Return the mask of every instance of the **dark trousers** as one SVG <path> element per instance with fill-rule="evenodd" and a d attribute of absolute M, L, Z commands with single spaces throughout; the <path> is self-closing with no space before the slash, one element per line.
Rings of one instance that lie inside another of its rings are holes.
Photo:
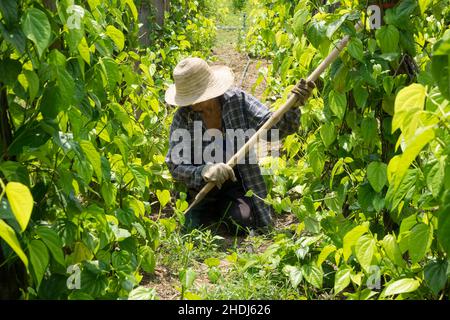
<path fill-rule="evenodd" d="M 245 196 L 245 191 L 240 181 L 234 182 L 226 181 L 220 190 L 216 186 L 208 195 L 186 214 L 185 219 L 185 230 L 190 230 L 204 226 L 208 226 L 220 222 L 225 224 L 231 232 L 245 230 L 254 226 L 254 219 L 252 207 L 253 205 L 251 199 Z"/>

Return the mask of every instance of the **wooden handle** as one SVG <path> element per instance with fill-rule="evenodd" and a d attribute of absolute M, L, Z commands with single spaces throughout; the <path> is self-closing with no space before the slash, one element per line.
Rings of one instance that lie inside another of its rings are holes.
<path fill-rule="evenodd" d="M 229 166 L 234 167 L 247 153 L 256 143 L 262 133 L 271 128 L 277 123 L 286 112 L 294 106 L 298 99 L 297 94 L 292 94 L 285 103 L 285 104 L 275 111 L 272 115 L 264 124 L 237 152 L 227 163 Z M 341 51 L 345 48 L 349 41 L 350 37 L 346 34 L 340 41 L 332 51 L 307 78 L 307 82 L 312 81 L 316 81 L 329 65 L 335 61 L 339 55 Z M 186 213 L 202 200 L 214 187 L 214 183 L 209 182 L 198 193 L 192 203 L 185 212 Z M 363 27 L 360 21 L 355 26 L 356 31 L 358 31 Z"/>

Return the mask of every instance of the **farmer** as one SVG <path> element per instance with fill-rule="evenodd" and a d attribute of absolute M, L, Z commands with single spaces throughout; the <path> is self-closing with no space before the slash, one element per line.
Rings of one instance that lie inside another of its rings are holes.
<path fill-rule="evenodd" d="M 165 92 L 165 101 L 170 105 L 180 106 L 174 115 L 170 131 L 170 141 L 166 161 L 173 178 L 185 184 L 188 189 L 188 202 L 208 182 L 212 182 L 216 185 L 206 197 L 185 215 L 185 229 L 190 230 L 215 221 L 229 222 L 239 229 L 267 229 L 271 224 L 271 209 L 263 200 L 268 193 L 258 163 L 239 163 L 232 169 L 226 162 L 238 149 L 234 149 L 231 154 L 225 149 L 226 157 L 212 162 L 202 157 L 212 142 L 204 139 L 205 131 L 214 133 L 214 142 L 224 147 L 230 145 L 226 138 L 230 129 L 242 132 L 249 129 L 258 130 L 271 116 L 269 109 L 251 95 L 238 88 L 233 87 L 234 77 L 231 69 L 225 66 L 210 66 L 201 58 L 186 58 L 178 63 L 173 72 L 174 82 Z M 300 112 L 298 106 L 304 104 L 315 85 L 302 80 L 291 92 L 298 95 L 298 104 L 284 115 L 275 128 L 279 130 L 279 139 L 295 132 L 299 128 Z M 255 196 L 248 197 L 244 195 L 251 189 Z M 223 141 L 218 137 L 217 133 L 224 133 Z M 179 147 L 183 145 L 185 149 Z"/>

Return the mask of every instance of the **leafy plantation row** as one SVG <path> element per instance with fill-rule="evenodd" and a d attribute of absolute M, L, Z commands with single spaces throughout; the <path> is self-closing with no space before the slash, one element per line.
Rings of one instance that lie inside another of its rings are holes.
<path fill-rule="evenodd" d="M 266 161 L 269 166 L 277 160 L 280 170 L 269 179 L 271 194 L 268 200 L 278 213 L 289 212 L 295 214 L 301 223 L 296 230 L 298 237 L 284 239 L 272 250 L 282 258 L 277 267 L 289 277 L 293 287 L 304 286 L 314 290 L 310 297 L 317 297 L 325 293 L 336 295 L 344 291 L 347 298 L 383 298 L 400 294 L 399 298 L 448 298 L 450 239 L 450 139 L 449 112 L 450 86 L 449 79 L 450 11 L 445 1 L 393 1 L 398 5 L 384 6 L 384 24 L 378 30 L 370 30 L 367 18 L 362 32 L 355 32 L 354 23 L 366 14 L 367 2 L 341 1 L 340 6 L 322 5 L 320 1 L 265 0 L 254 2 L 247 45 L 250 54 L 269 57 L 274 62 L 265 70 L 261 70 L 256 86 L 265 79 L 268 85 L 265 92 L 266 100 L 276 100 L 275 108 L 284 102 L 291 87 L 299 78 L 306 77 L 342 36 L 348 34 L 352 38 L 347 48 L 317 84 L 318 90 L 303 110 L 299 134 L 288 137 L 285 143 L 286 158 Z M 292 249 L 286 253 L 286 241 Z"/>
<path fill-rule="evenodd" d="M 164 84 L 170 80 L 173 67 L 181 57 L 188 54 L 203 55 L 214 38 L 213 21 L 202 14 L 205 5 L 196 1 L 171 1 L 171 17 L 162 28 L 152 25 L 153 34 L 143 36 L 150 37 L 151 47 L 139 49 L 138 9 L 132 0 L 95 1 L 64 0 L 48 5 L 49 1 L 31 0 L 23 1 L 9 0 L 0 2 L 0 49 L 1 91 L 0 226 L 0 297 L 80 299 L 97 298 L 155 297 L 152 289 L 136 288 L 142 279 L 141 270 L 152 273 L 155 267 L 155 250 L 159 247 L 162 225 L 149 217 L 149 213 L 163 209 L 170 200 L 171 181 L 164 165 L 169 111 L 163 105 Z M 179 200 L 176 205 L 179 209 L 187 204 Z"/>

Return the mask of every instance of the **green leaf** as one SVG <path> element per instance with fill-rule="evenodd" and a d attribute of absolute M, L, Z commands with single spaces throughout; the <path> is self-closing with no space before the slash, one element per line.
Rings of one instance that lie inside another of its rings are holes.
<path fill-rule="evenodd" d="M 36 232 L 47 247 L 56 262 L 65 267 L 64 254 L 62 250 L 63 246 L 61 241 L 57 233 L 53 230 L 49 228 L 45 227 L 37 227 Z"/>
<path fill-rule="evenodd" d="M 28 84 L 28 89 L 31 101 L 35 99 L 39 91 L 40 84 L 39 83 L 39 79 L 37 75 L 34 71 L 24 70 L 23 72 L 27 80 Z"/>
<path fill-rule="evenodd" d="M 106 27 L 106 35 L 108 35 L 113 41 L 119 50 L 120 51 L 122 51 L 124 48 L 124 44 L 125 38 L 122 32 L 113 26 L 110 25 Z"/>
<path fill-rule="evenodd" d="M 308 265 L 304 265 L 300 268 L 306 281 L 315 287 L 319 289 L 323 288 L 322 287 L 323 281 L 323 273 L 322 268 L 317 266 L 313 264 L 306 264 Z"/>
<path fill-rule="evenodd" d="M 17 83 L 18 77 L 21 71 L 22 67 L 21 63 L 19 61 L 8 58 L 4 58 L 0 60 L 0 74 L 2 74 L 2 81 L 3 83 L 12 87 Z"/>
<path fill-rule="evenodd" d="M 87 42 L 85 37 L 83 37 L 78 45 L 78 51 L 83 60 L 90 65 L 90 50 Z"/>
<path fill-rule="evenodd" d="M 450 64 L 449 60 L 450 54 L 446 55 L 437 55 L 432 57 L 431 69 L 433 77 L 437 84 L 441 93 L 446 99 L 450 99 Z"/>
<path fill-rule="evenodd" d="M 333 245 L 326 245 L 321 251 L 317 259 L 317 265 L 320 265 L 325 261 L 329 254 L 335 251 L 336 251 L 336 247 Z"/>
<path fill-rule="evenodd" d="M 155 300 L 156 298 L 156 292 L 154 288 L 149 288 L 141 286 L 138 287 L 134 289 L 129 293 L 128 300 Z"/>
<path fill-rule="evenodd" d="M 420 84 L 412 84 L 400 90 L 397 95 L 395 101 L 395 111 L 392 123 L 392 132 L 394 132 L 398 129 L 401 129 L 407 141 L 409 140 L 410 136 L 414 135 L 419 124 L 418 115 L 423 110 L 426 94 L 426 88 Z"/>
<path fill-rule="evenodd" d="M 394 235 L 387 234 L 383 239 L 382 244 L 382 245 L 385 252 L 389 259 L 396 265 L 401 267 L 405 267 L 405 262 L 403 259 L 400 248 Z"/>
<path fill-rule="evenodd" d="M 216 267 L 220 265 L 220 259 L 211 257 L 206 259 L 205 259 L 204 263 L 209 267 Z"/>
<path fill-rule="evenodd" d="M 113 59 L 109 58 L 102 58 L 100 61 L 108 86 L 109 90 L 112 91 L 114 90 L 117 84 L 120 80 L 121 76 L 119 68 L 117 64 Z"/>
<path fill-rule="evenodd" d="M 423 259 L 425 255 L 429 249 L 431 245 L 432 239 L 432 228 L 424 223 L 419 223 L 411 229 L 411 232 L 409 236 L 408 246 L 409 248 L 409 253 L 412 263 L 416 263 Z"/>
<path fill-rule="evenodd" d="M 293 28 L 295 32 L 296 35 L 300 38 L 303 36 L 304 32 L 304 28 L 306 24 L 310 17 L 309 12 L 307 9 L 300 9 L 294 14 L 293 21 Z"/>
<path fill-rule="evenodd" d="M 33 276 L 36 283 L 36 287 L 39 287 L 49 263 L 49 254 L 47 248 L 44 243 L 40 240 L 32 240 L 29 245 L 29 251 L 31 267 Z"/>
<path fill-rule="evenodd" d="M 7 25 L 11 25 L 16 22 L 17 22 L 18 13 L 17 2 L 16 0 L 8 0 L 4 1 L 0 1 L 0 10 L 1 14 L 5 21 Z"/>
<path fill-rule="evenodd" d="M 360 237 L 364 234 L 368 232 L 368 225 L 369 224 L 365 223 L 363 224 L 355 227 L 351 230 L 344 236 L 343 243 L 343 252 L 344 260 L 347 261 L 350 256 L 351 256 L 353 248 Z"/>
<path fill-rule="evenodd" d="M 434 44 L 433 49 L 433 56 L 441 55 L 445 56 L 450 55 L 450 29 L 449 29 L 445 31 L 445 32 L 441 39 L 440 39 Z"/>
<path fill-rule="evenodd" d="M 34 42 L 36 46 L 39 56 L 42 56 L 43 51 L 49 46 L 51 38 L 51 26 L 49 22 L 46 14 L 40 10 L 35 8 L 29 8 L 25 14 L 22 19 L 22 29 L 27 38 Z"/>
<path fill-rule="evenodd" d="M 433 1 L 431 0 L 418 0 L 419 5 L 422 16 L 423 15 L 427 8 Z"/>
<path fill-rule="evenodd" d="M 141 256 L 141 265 L 143 270 L 148 273 L 154 273 L 155 268 L 156 264 L 156 258 L 153 250 L 148 246 L 144 246 L 139 249 Z"/>
<path fill-rule="evenodd" d="M 407 278 L 399 280 L 398 280 L 388 285 L 382 295 L 387 296 L 412 292 L 418 289 L 420 285 L 420 281 L 415 279 Z"/>
<path fill-rule="evenodd" d="M 328 25 L 326 32 L 326 36 L 329 38 L 333 37 L 332 36 L 340 27 L 345 21 L 347 18 L 348 14 L 345 14 L 339 17 L 339 18 Z"/>
<path fill-rule="evenodd" d="M 361 123 L 361 136 L 363 139 L 366 145 L 370 146 L 374 144 L 374 142 L 378 137 L 378 125 L 376 120 L 374 117 L 368 116 L 369 117 L 364 117 Z"/>
<path fill-rule="evenodd" d="M 385 163 L 379 162 L 371 162 L 368 166 L 367 170 L 367 174 L 369 182 L 374 190 L 377 192 L 381 192 L 387 181 L 387 166 Z"/>
<path fill-rule="evenodd" d="M 436 296 L 444 288 L 447 282 L 448 276 L 447 278 L 448 260 L 442 260 L 440 261 L 430 261 L 424 268 L 425 281 Z"/>
<path fill-rule="evenodd" d="M 336 272 L 335 276 L 334 289 L 335 296 L 336 295 L 343 290 L 350 284 L 351 280 L 350 278 L 351 270 L 350 268 L 343 268 L 345 269 L 340 269 Z"/>
<path fill-rule="evenodd" d="M 81 142 L 80 140 L 80 146 L 82 149 L 85 155 L 92 166 L 97 176 L 99 184 L 100 182 L 101 184 L 102 176 L 101 159 L 100 155 L 94 146 L 91 142 L 86 140 L 82 140 Z"/>
<path fill-rule="evenodd" d="M 290 282 L 293 288 L 297 288 L 303 279 L 302 271 L 298 267 L 289 265 L 287 265 L 283 267 L 283 273 L 287 275 L 288 275 Z"/>
<path fill-rule="evenodd" d="M 426 176 L 426 180 L 428 188 L 436 199 L 439 197 L 440 191 L 442 187 L 444 182 L 445 170 L 445 165 L 444 161 L 437 161 L 432 167 Z"/>
<path fill-rule="evenodd" d="M 169 190 L 157 190 L 156 193 L 157 198 L 161 205 L 161 207 L 165 207 L 169 202 L 171 198 L 171 196 Z"/>
<path fill-rule="evenodd" d="M 326 147 L 328 148 L 335 140 L 337 135 L 336 134 L 335 126 L 333 122 L 329 123 L 326 123 L 321 126 L 320 131 L 320 135 L 325 146 Z"/>
<path fill-rule="evenodd" d="M 352 38 L 349 43 L 347 49 L 350 55 L 356 59 L 362 62 L 364 62 L 364 52 L 363 45 L 362 41 L 358 38 Z"/>
<path fill-rule="evenodd" d="M 347 104 L 347 100 L 346 95 L 333 90 L 334 91 L 330 91 L 329 98 L 329 100 L 330 108 L 335 115 L 341 120 L 343 120 L 345 113 Z"/>
<path fill-rule="evenodd" d="M 9 182 L 6 187 L 6 194 L 12 211 L 23 232 L 26 228 L 30 219 L 34 204 L 33 198 L 27 186 L 23 185 L 22 183 L 16 182 Z"/>
<path fill-rule="evenodd" d="M 355 86 L 353 89 L 353 94 L 355 102 L 358 107 L 362 109 L 365 108 L 367 101 L 367 100 L 369 96 L 368 89 L 363 87 L 360 84 L 359 86 Z"/>
<path fill-rule="evenodd" d="M 5 161 L 0 164 L 0 170 L 8 181 L 16 181 L 21 183 L 25 185 L 30 185 L 30 180 L 28 171 L 26 167 L 17 162 L 11 161 Z"/>
<path fill-rule="evenodd" d="M 448 256 L 450 256 L 450 191 L 447 190 L 442 198 L 442 206 L 438 212 L 438 226 L 437 234 L 438 240 L 442 247 L 444 249 Z"/>
<path fill-rule="evenodd" d="M 24 252 L 23 251 L 15 233 L 13 229 L 1 219 L 0 220 L 0 238 L 4 239 L 6 243 L 10 246 L 17 255 L 23 262 L 28 269 L 28 259 Z"/>
<path fill-rule="evenodd" d="M 355 250 L 356 256 L 359 262 L 366 272 L 369 272 L 370 267 L 372 259 L 376 251 L 376 241 L 372 236 L 368 234 L 363 234 L 358 240 L 355 245 Z"/>
<path fill-rule="evenodd" d="M 189 268 L 190 269 L 183 269 L 180 273 L 179 277 L 181 282 L 182 287 L 186 289 L 186 290 L 190 288 L 193 284 L 197 276 L 197 273 L 193 270 Z"/>
<path fill-rule="evenodd" d="M 395 26 L 391 25 L 386 25 L 388 26 L 383 26 L 375 32 L 375 37 L 380 48 L 383 53 L 394 53 L 398 51 L 398 45 L 400 36 L 398 30 Z"/>
<path fill-rule="evenodd" d="M 412 137 L 403 153 L 400 157 L 399 163 L 402 164 L 397 167 L 397 170 L 393 173 L 394 177 L 394 186 L 398 187 L 402 181 L 409 167 L 421 151 L 430 141 L 434 139 L 435 135 L 433 127 L 427 127 L 421 129 Z"/>

